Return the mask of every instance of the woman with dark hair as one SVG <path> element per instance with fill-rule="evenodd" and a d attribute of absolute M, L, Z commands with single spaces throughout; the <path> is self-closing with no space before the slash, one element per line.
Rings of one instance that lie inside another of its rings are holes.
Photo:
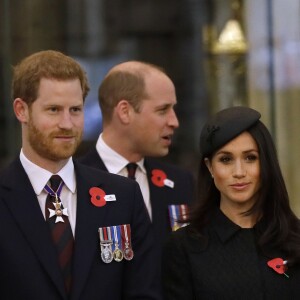
<path fill-rule="evenodd" d="M 232 107 L 219 112 L 207 121 L 202 130 L 200 138 L 200 162 L 198 178 L 198 202 L 189 215 L 189 225 L 174 232 L 165 247 L 163 261 L 163 281 L 165 300 L 188 299 L 300 299 L 300 222 L 291 209 L 287 191 L 280 168 L 273 140 L 268 130 L 260 120 L 260 113 L 248 107 Z"/>

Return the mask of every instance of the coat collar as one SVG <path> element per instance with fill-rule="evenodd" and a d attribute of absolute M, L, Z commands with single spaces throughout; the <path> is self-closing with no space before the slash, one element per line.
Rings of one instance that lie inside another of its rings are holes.
<path fill-rule="evenodd" d="M 215 214 L 212 218 L 212 226 L 218 235 L 220 239 L 223 243 L 225 243 L 233 236 L 239 231 L 241 230 L 241 227 L 232 222 L 229 218 L 226 217 L 220 209 L 215 210 Z"/>

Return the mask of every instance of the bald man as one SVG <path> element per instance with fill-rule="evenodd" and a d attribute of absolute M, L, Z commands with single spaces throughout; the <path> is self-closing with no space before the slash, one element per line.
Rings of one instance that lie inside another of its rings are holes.
<path fill-rule="evenodd" d="M 128 61 L 115 66 L 108 72 L 99 88 L 99 102 L 103 117 L 103 131 L 100 135 L 95 147 L 79 160 L 91 166 L 105 170 L 109 172 L 133 178 L 139 183 L 148 213 L 151 219 L 157 242 L 158 263 L 160 263 L 161 249 L 166 238 L 172 230 L 172 216 L 169 212 L 170 204 L 176 209 L 192 202 L 194 191 L 194 181 L 191 173 L 172 165 L 161 162 L 152 157 L 162 157 L 168 154 L 174 132 L 179 124 L 174 108 L 177 102 L 175 88 L 172 81 L 160 67 L 139 61 Z M 136 167 L 135 174 L 126 166 L 133 163 Z"/>

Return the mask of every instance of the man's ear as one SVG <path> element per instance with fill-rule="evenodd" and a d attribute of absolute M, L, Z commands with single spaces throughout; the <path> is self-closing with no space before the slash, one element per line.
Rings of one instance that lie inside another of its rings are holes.
<path fill-rule="evenodd" d="M 115 108 L 115 112 L 119 118 L 119 119 L 122 123 L 127 124 L 130 122 L 130 118 L 132 113 L 133 108 L 127 100 L 120 100 Z"/>
<path fill-rule="evenodd" d="M 27 103 L 20 98 L 16 98 L 13 103 L 13 106 L 14 112 L 18 120 L 22 123 L 26 123 L 28 122 L 29 114 L 29 108 Z"/>

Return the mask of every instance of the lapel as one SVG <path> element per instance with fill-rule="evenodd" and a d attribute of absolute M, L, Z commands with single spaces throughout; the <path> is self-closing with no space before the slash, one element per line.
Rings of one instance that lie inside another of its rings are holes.
<path fill-rule="evenodd" d="M 165 221 L 168 213 L 165 205 L 166 201 L 167 200 L 163 201 L 164 199 L 168 199 L 168 194 L 167 187 L 157 187 L 157 186 L 153 184 L 151 177 L 152 177 L 152 170 L 156 168 L 155 163 L 154 163 L 150 160 L 146 158 L 145 159 L 145 167 L 147 171 L 147 176 L 149 185 L 150 197 L 152 209 L 152 221 L 155 228 L 159 231 L 163 229 L 164 231 L 165 229 Z"/>
<path fill-rule="evenodd" d="M 43 267 L 64 299 L 66 299 L 62 276 L 58 265 L 54 246 L 53 246 L 50 234 L 49 229 L 45 221 L 39 205 L 38 200 L 27 175 L 21 164 L 20 160 L 16 159 L 13 163 L 7 170 L 3 178 L 2 185 L 7 192 L 3 198 L 14 219 L 29 245 L 30 246 Z"/>
<path fill-rule="evenodd" d="M 104 221 L 107 216 L 107 211 L 105 207 L 98 208 L 91 204 L 89 190 L 92 187 L 101 187 L 105 173 L 101 176 L 102 172 L 74 162 L 77 186 L 77 212 L 76 219 L 75 242 L 75 248 L 73 266 L 73 277 L 72 300 L 79 299 L 88 278 L 89 272 L 96 255 L 100 255 L 100 250 L 98 232 L 99 220 Z"/>
<path fill-rule="evenodd" d="M 95 147 L 93 147 L 86 155 L 78 159 L 79 162 L 90 166 L 99 169 L 103 170 L 107 172 L 109 172 L 108 171 L 104 163 L 98 153 Z"/>
<path fill-rule="evenodd" d="M 147 173 L 147 177 L 149 185 L 150 198 L 152 209 L 152 221 L 154 226 L 158 232 L 163 228 L 165 231 L 165 221 L 168 216 L 168 211 L 166 210 L 165 203 L 162 199 L 168 199 L 168 187 L 158 187 L 153 184 L 151 179 L 152 175 L 152 170 L 157 168 L 160 169 L 160 168 L 156 166 L 155 161 L 145 157 L 145 166 Z M 108 172 L 108 171 L 103 161 L 96 150 L 96 148 L 93 148 L 86 157 L 85 163 L 88 163 L 88 165 L 95 167 L 104 171 Z"/>

